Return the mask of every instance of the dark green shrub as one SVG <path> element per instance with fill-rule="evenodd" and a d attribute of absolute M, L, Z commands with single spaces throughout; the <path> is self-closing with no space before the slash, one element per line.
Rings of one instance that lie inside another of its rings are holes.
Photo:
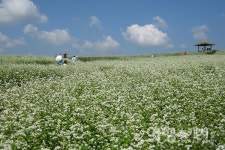
<path fill-rule="evenodd" d="M 208 51 L 204 52 L 209 55 L 215 54 L 217 50 L 210 50 Z"/>

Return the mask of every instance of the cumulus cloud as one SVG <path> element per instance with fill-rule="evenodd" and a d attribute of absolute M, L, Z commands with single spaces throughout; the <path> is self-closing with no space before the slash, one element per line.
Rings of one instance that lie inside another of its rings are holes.
<path fill-rule="evenodd" d="M 220 16 L 225 17 L 225 13 L 224 12 L 220 14 L 222 15 Z"/>
<path fill-rule="evenodd" d="M 186 44 L 181 44 L 180 47 L 181 48 L 183 49 L 187 47 Z"/>
<path fill-rule="evenodd" d="M 89 26 L 95 26 L 100 29 L 102 28 L 102 26 L 100 20 L 99 21 L 98 17 L 94 16 L 91 16 L 90 18 L 90 22 Z"/>
<path fill-rule="evenodd" d="M 207 25 L 201 25 L 199 26 L 193 27 L 191 31 L 193 34 L 193 38 L 197 40 L 206 40 L 207 38 L 207 37 L 206 33 L 209 29 Z"/>
<path fill-rule="evenodd" d="M 25 26 L 24 29 L 24 33 L 27 34 L 37 34 L 38 30 L 39 29 L 35 26 L 31 24 L 29 24 Z"/>
<path fill-rule="evenodd" d="M 29 24 L 24 27 L 24 33 L 37 38 L 42 40 L 47 41 L 52 44 L 55 45 L 63 45 L 68 43 L 71 42 L 72 38 L 68 32 L 68 30 L 64 29 L 55 29 L 51 31 L 39 31 L 37 27 L 33 25 Z"/>
<path fill-rule="evenodd" d="M 31 24 L 29 24 L 25 26 L 23 32 L 28 35 L 34 38 L 37 38 L 48 42 L 56 46 L 67 44 L 71 44 L 74 49 L 75 47 L 78 51 L 83 52 L 106 52 L 115 50 L 119 48 L 120 44 L 110 36 L 103 37 L 103 39 L 99 41 L 94 42 L 88 41 L 84 41 L 84 43 L 82 44 L 78 43 L 74 37 L 70 36 L 70 35 L 66 29 L 55 29 L 51 31 L 41 31 L 35 26 Z"/>
<path fill-rule="evenodd" d="M 161 18 L 158 16 L 157 16 L 152 19 L 156 22 L 154 24 L 157 28 L 162 29 L 167 29 L 168 27 L 167 23 Z"/>
<path fill-rule="evenodd" d="M 13 24 L 21 21 L 28 20 L 33 19 L 31 20 L 36 20 L 41 22 L 45 22 L 47 21 L 47 17 L 44 15 L 39 13 L 38 9 L 35 5 L 31 0 L 2 0 L 2 2 L 0 4 L 0 24 Z"/>
<path fill-rule="evenodd" d="M 172 48 L 173 46 L 173 45 L 169 43 L 169 39 L 167 35 L 167 34 L 159 30 L 156 26 L 152 24 L 148 24 L 143 26 L 140 26 L 136 24 L 129 26 L 125 32 L 122 32 L 123 37 L 127 40 L 136 44 L 140 46 L 164 46 L 168 48 Z"/>
<path fill-rule="evenodd" d="M 78 49 L 79 49 L 80 52 L 84 52 L 92 50 L 95 51 L 101 52 L 105 52 L 115 50 L 119 48 L 120 44 L 110 36 L 105 36 L 107 37 L 103 37 L 103 40 L 95 42 L 87 41 L 83 42 L 85 43 L 79 46 L 75 45 L 73 46 Z"/>
<path fill-rule="evenodd" d="M 0 32 L 0 51 L 2 51 L 6 48 L 10 48 L 25 44 L 25 42 L 23 38 L 14 39 L 10 39 L 9 37 L 5 35 Z"/>

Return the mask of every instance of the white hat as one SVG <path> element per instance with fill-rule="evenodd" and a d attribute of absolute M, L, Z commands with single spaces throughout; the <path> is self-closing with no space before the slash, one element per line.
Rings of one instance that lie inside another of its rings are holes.
<path fill-rule="evenodd" d="M 60 55 L 59 54 L 56 58 L 56 61 L 58 61 L 62 60 L 62 56 Z"/>

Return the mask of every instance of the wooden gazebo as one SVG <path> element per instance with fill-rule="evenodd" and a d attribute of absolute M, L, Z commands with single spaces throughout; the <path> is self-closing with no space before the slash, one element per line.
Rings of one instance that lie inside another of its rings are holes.
<path fill-rule="evenodd" d="M 215 45 L 215 44 L 205 41 L 198 43 L 193 46 L 198 46 L 198 52 L 200 52 L 199 47 L 203 46 L 202 47 L 202 50 L 203 52 L 207 50 L 212 50 L 212 46 Z"/>

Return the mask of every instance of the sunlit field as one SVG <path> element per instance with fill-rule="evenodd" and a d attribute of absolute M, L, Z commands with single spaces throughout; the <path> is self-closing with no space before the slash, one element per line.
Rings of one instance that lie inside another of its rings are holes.
<path fill-rule="evenodd" d="M 96 59 L 89 61 L 78 61 L 73 63 L 68 59 L 68 66 L 61 66 L 56 63 L 54 57 L 0 56 L 0 149 L 41 149 L 45 150 L 90 149 L 156 149 L 160 150 L 179 149 L 201 149 L 220 150 L 225 149 L 225 55 L 189 55 L 185 56 L 125 57 L 121 59 Z"/>

